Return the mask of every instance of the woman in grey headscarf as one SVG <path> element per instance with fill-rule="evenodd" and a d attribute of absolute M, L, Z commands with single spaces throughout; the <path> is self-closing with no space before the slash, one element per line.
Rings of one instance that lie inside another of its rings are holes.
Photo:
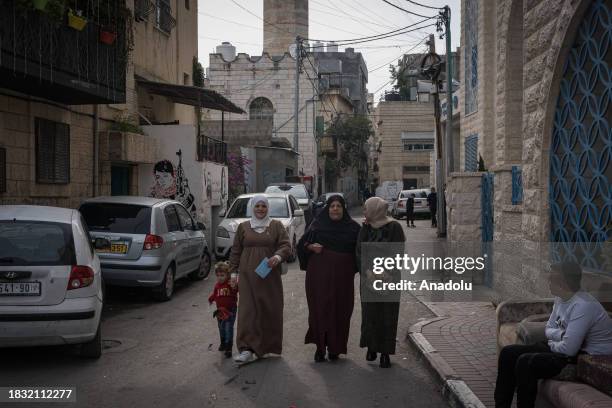
<path fill-rule="evenodd" d="M 242 223 L 238 226 L 230 256 L 230 269 L 233 281 L 238 280 L 239 296 L 238 319 L 236 342 L 240 354 L 236 357 L 236 361 L 244 363 L 253 359 L 253 353 L 260 357 L 268 353 L 281 354 L 283 333 L 283 290 L 281 278 L 281 263 L 290 256 L 291 248 L 286 230 L 280 221 L 271 219 L 268 214 L 269 206 L 267 198 L 262 195 L 256 195 L 249 202 L 252 214 L 250 220 Z M 264 279 L 255 271 L 264 258 L 268 258 L 268 266 L 273 269 Z"/>
<path fill-rule="evenodd" d="M 395 349 L 399 311 L 399 298 L 393 298 L 371 297 L 364 293 L 363 289 L 370 284 L 368 280 L 368 271 L 361 270 L 362 286 L 362 317 L 360 347 L 367 348 L 366 359 L 371 362 L 377 359 L 377 353 L 381 353 L 380 358 L 380 367 L 385 368 L 390 367 L 390 355 L 395 353 Z M 405 238 L 402 227 L 398 222 L 387 216 L 387 202 L 379 197 L 374 197 L 367 199 L 364 205 L 365 221 L 359 235 L 357 245 L 358 263 L 361 258 L 362 244 L 366 243 L 405 242 Z"/>

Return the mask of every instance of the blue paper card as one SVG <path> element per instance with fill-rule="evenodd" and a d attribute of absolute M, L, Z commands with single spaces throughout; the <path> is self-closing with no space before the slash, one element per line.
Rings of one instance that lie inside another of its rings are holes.
<path fill-rule="evenodd" d="M 269 258 L 265 257 L 254 271 L 262 278 L 266 278 L 272 269 L 268 266 L 268 262 Z"/>

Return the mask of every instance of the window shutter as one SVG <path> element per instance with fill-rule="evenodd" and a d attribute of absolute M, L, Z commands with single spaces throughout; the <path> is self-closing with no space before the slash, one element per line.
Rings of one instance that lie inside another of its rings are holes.
<path fill-rule="evenodd" d="M 36 181 L 39 183 L 49 183 L 66 184 L 70 182 L 70 147 L 69 126 L 62 123 L 36 118 L 35 124 L 36 138 Z"/>
<path fill-rule="evenodd" d="M 54 182 L 59 183 L 70 183 L 70 141 L 69 126 L 61 123 L 55 123 L 55 150 Z"/>
<path fill-rule="evenodd" d="M 470 172 L 476 172 L 478 169 L 478 134 L 468 136 L 465 140 L 465 171 Z"/>

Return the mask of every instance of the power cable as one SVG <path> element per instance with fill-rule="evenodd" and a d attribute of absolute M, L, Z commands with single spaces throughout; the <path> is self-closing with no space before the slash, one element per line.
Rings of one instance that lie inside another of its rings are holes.
<path fill-rule="evenodd" d="M 317 70 L 314 65 L 309 56 L 308 53 L 305 53 L 306 59 L 310 65 L 313 69 L 313 72 L 318 74 Z M 304 65 L 304 71 L 306 74 L 309 80 L 313 85 L 313 87 L 316 87 L 318 85 L 315 85 L 315 81 L 309 76 L 308 71 Z M 323 107 L 324 105 L 324 101 L 322 97 L 321 99 L 320 91 L 319 93 L 318 88 L 314 88 L 317 95 L 319 95 L 319 100 L 321 101 L 322 105 Z M 329 100 L 329 102 L 333 109 L 336 114 L 338 116 L 338 112 L 333 102 L 334 101 Z M 302 62 L 303 64 L 303 59 Z"/>
<path fill-rule="evenodd" d="M 348 20 L 356 21 L 345 15 L 338 14 L 330 11 L 325 10 L 312 7 L 310 7 L 309 9 L 309 13 L 310 11 L 328 15 Z M 394 26 L 393 26 L 382 24 L 377 23 L 376 26 L 386 29 L 394 29 L 398 27 Z M 367 23 L 368 23 L 368 20 L 358 19 L 360 24 Z"/>
<path fill-rule="evenodd" d="M 426 16 L 407 10 L 387 0 L 382 0 L 383 2 L 409 14 L 425 18 Z M 433 16 L 436 17 L 438 16 Z"/>
<path fill-rule="evenodd" d="M 429 9 L 440 10 L 444 9 L 444 7 L 436 7 L 422 4 L 412 0 L 404 0 L 414 5 Z"/>
<path fill-rule="evenodd" d="M 399 33 L 391 34 L 377 38 L 350 42 L 339 44 L 336 45 L 343 46 L 357 44 L 358 44 L 366 42 L 376 41 L 381 39 L 393 37 L 395 36 L 404 34 L 410 32 L 420 31 L 426 28 L 436 26 L 436 24 L 428 24 L 428 25 L 417 27 L 413 29 L 405 31 Z M 313 49 L 322 48 L 325 46 L 314 46 Z M 428 18 L 427 20 L 431 19 L 432 18 Z M 332 42 L 334 41 L 329 41 Z"/>
<path fill-rule="evenodd" d="M 428 37 L 424 37 L 420 42 L 410 49 L 405 52 L 402 52 L 400 55 L 389 62 L 385 64 L 379 66 L 370 70 L 368 70 L 368 74 L 376 71 L 382 68 L 383 67 L 387 66 L 395 61 L 404 55 L 408 54 L 422 44 L 427 38 Z"/>

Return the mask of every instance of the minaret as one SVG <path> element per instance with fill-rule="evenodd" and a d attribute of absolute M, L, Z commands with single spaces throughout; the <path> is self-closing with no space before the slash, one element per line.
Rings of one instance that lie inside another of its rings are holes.
<path fill-rule="evenodd" d="M 264 52 L 268 53 L 272 56 L 279 56 L 288 51 L 290 45 L 295 43 L 295 39 L 298 35 L 303 38 L 308 38 L 308 0 L 264 0 Z"/>

